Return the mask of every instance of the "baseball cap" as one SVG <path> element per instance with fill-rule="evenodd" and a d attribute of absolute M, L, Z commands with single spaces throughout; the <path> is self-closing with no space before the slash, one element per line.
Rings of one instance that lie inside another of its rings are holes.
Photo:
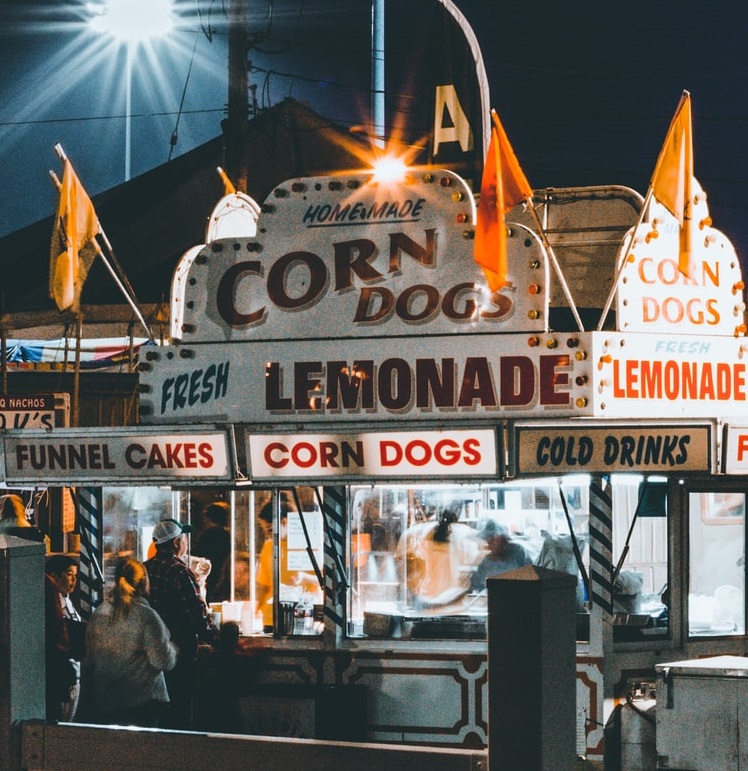
<path fill-rule="evenodd" d="M 483 528 L 476 534 L 481 538 L 488 541 L 490 538 L 508 535 L 508 529 L 504 524 L 492 519 L 488 519 L 483 526 Z"/>
<path fill-rule="evenodd" d="M 155 526 L 153 532 L 153 543 L 160 544 L 172 540 L 183 534 L 191 533 L 194 529 L 192 525 L 180 523 L 177 519 L 166 519 L 158 522 Z"/>

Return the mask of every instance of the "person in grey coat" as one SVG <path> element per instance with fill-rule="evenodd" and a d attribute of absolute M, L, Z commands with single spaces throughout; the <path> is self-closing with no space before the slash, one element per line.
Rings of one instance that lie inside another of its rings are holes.
<path fill-rule="evenodd" d="M 119 563 L 110 597 L 96 609 L 88 625 L 82 675 L 82 697 L 85 714 L 92 722 L 156 727 L 169 702 L 164 673 L 174 667 L 177 657 L 177 649 L 164 622 L 148 602 L 149 580 L 144 564 L 128 557 Z"/>

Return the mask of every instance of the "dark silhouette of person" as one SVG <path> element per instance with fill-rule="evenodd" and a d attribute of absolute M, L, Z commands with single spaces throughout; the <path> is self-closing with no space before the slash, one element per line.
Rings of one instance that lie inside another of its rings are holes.
<path fill-rule="evenodd" d="M 203 512 L 205 527 L 202 533 L 193 545 L 192 552 L 194 556 L 207 558 L 211 563 L 211 569 L 205 581 L 207 603 L 218 602 L 230 599 L 230 583 L 227 564 L 230 560 L 231 546 L 231 540 L 228 528 L 230 509 L 228 503 L 217 501 L 207 505 Z"/>

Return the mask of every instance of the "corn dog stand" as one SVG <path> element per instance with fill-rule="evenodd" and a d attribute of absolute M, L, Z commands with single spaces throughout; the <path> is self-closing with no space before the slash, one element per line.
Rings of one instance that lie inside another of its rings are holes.
<path fill-rule="evenodd" d="M 9 486 L 40 477 L 51 485 L 101 485 L 104 529 L 111 555 L 148 543 L 148 527 L 166 512 L 197 521 L 203 504 L 217 497 L 230 502 L 233 548 L 228 613 L 241 624 L 240 649 L 256 663 L 240 707 L 245 732 L 365 736 L 366 740 L 480 749 L 487 744 L 486 595 L 469 584 L 486 547 L 478 535 L 488 520 L 503 524 L 536 565 L 572 573 L 577 579 L 576 725 L 578 754 L 602 759 L 606 716 L 639 683 L 653 681 L 655 663 L 745 647 L 744 573 L 746 349 L 742 276 L 728 238 L 711 227 L 705 195 L 697 193 L 693 222 L 699 224 L 695 279 L 679 274 L 677 222 L 627 187 L 536 190 L 537 221 L 521 207 L 508 214 L 509 282 L 492 294 L 471 255 L 476 201 L 464 180 L 448 170 L 414 171 L 388 183 L 369 172 L 290 180 L 278 186 L 261 207 L 255 236 L 220 237 L 188 252 L 174 276 L 171 344 L 149 350 L 141 367 L 140 426 L 94 441 L 83 432 L 7 432 L 3 438 L 5 477 Z M 446 510 L 455 517 L 450 536 L 462 554 L 454 584 L 427 602 L 422 592 L 425 542 Z M 274 512 L 272 626 L 263 625 L 255 589 L 263 543 L 258 514 L 268 501 Z M 312 601 L 313 623 L 292 626 L 281 610 Z M 317 579 L 319 592 L 302 598 L 300 575 Z M 348 710 L 358 717 L 346 729 L 328 726 Z M 220 462 L 210 465 L 200 448 L 207 442 Z M 174 447 L 195 447 L 190 464 Z M 335 707 L 319 708 L 332 691 Z M 289 513 L 281 533 L 280 509 Z"/>

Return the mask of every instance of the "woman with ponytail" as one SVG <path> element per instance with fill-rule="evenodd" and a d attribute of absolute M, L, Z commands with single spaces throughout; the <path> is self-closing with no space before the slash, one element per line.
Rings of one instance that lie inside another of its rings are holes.
<path fill-rule="evenodd" d="M 422 562 L 423 568 L 423 576 L 415 592 L 414 604 L 418 607 L 431 607 L 450 604 L 464 595 L 469 589 L 469 576 L 473 567 L 480 557 L 479 549 L 474 530 L 470 526 L 458 521 L 459 517 L 455 508 L 446 507 L 439 510 L 437 520 L 430 523 L 422 533 L 414 547 L 415 553 Z"/>
<path fill-rule="evenodd" d="M 108 599 L 98 607 L 91 618 L 86 635 L 86 649 L 82 675 L 82 697 L 84 704 L 84 716 L 94 722 L 146 726 L 157 726 L 169 702 L 164 673 L 175 666 L 177 650 L 164 623 L 148 602 L 149 585 L 148 574 L 142 562 L 126 557 L 116 568 L 115 581 Z"/>

